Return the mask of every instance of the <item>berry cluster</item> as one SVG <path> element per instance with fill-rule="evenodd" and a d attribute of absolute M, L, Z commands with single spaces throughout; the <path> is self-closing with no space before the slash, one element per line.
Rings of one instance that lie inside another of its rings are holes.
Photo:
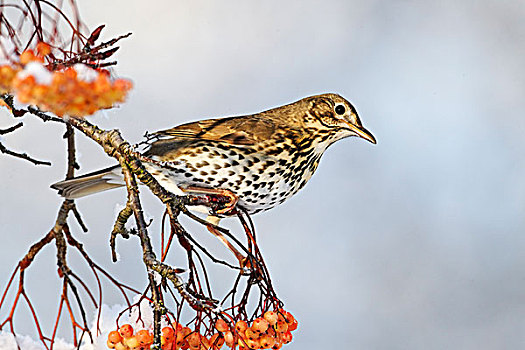
<path fill-rule="evenodd" d="M 145 329 L 139 330 L 134 333 L 133 327 L 129 324 L 125 324 L 116 331 L 112 331 L 108 334 L 107 345 L 109 349 L 124 350 L 140 350 L 149 349 L 154 340 L 153 333 Z M 170 327 L 164 327 L 162 330 L 162 349 L 171 350 L 174 337 L 174 330 Z"/>
<path fill-rule="evenodd" d="M 261 317 L 256 318 L 250 325 L 242 319 L 233 325 L 222 319 L 218 319 L 215 324 L 215 328 L 218 332 L 213 334 L 209 338 L 190 328 L 174 322 L 171 327 L 163 327 L 161 337 L 161 346 L 163 350 L 219 350 L 225 345 L 232 349 L 244 350 L 253 349 L 272 349 L 277 350 L 292 340 L 292 332 L 297 328 L 298 324 L 294 317 L 288 312 L 281 309 L 274 311 L 268 311 Z M 129 324 L 125 324 L 116 331 L 109 332 L 107 343 L 108 348 L 118 350 L 149 350 L 154 340 L 152 332 L 145 329 L 139 330 L 134 333 L 133 327 Z"/>
<path fill-rule="evenodd" d="M 116 103 L 123 102 L 128 92 L 132 87 L 132 82 L 122 79 L 111 80 L 108 71 L 100 69 L 92 69 L 85 65 L 79 64 L 61 70 L 51 71 L 44 66 L 45 57 L 51 54 L 51 48 L 46 43 L 39 43 L 36 49 L 36 53 L 31 50 L 24 51 L 19 58 L 19 63 L 24 69 L 7 65 L 0 66 L 0 93 L 11 92 L 23 103 L 37 105 L 41 110 L 49 111 L 58 116 L 67 115 L 77 117 L 81 117 L 92 114 L 99 110 L 113 107 Z"/>
<path fill-rule="evenodd" d="M 267 311 L 261 317 L 254 319 L 250 326 L 246 321 L 241 320 L 236 322 L 234 332 L 230 331 L 227 323 L 223 319 L 218 319 L 216 323 L 216 329 L 220 331 L 224 339 L 227 346 L 233 349 L 238 345 L 240 350 L 255 349 L 270 349 L 279 350 L 283 345 L 292 341 L 292 336 L 291 332 L 297 329 L 298 323 L 292 314 L 282 309 L 274 311 Z"/>

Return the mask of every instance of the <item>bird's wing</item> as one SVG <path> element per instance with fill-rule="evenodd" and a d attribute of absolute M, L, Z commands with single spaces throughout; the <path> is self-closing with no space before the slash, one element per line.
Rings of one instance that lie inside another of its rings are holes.
<path fill-rule="evenodd" d="M 254 115 L 242 117 L 234 117 L 204 120 L 185 124 L 169 129 L 156 132 L 153 135 L 163 139 L 170 138 L 182 140 L 204 140 L 220 142 L 238 146 L 251 146 L 256 144 L 271 137 L 275 131 L 276 127 L 272 120 L 264 119 Z"/>

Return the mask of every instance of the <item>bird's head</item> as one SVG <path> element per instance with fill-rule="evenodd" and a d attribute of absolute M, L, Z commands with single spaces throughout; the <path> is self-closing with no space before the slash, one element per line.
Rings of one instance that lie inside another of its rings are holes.
<path fill-rule="evenodd" d="M 374 144 L 376 143 L 375 137 L 366 129 L 362 125 L 356 110 L 352 104 L 342 97 L 336 94 L 330 93 L 309 97 L 304 100 L 308 105 L 308 112 L 306 118 L 306 123 L 327 133 L 332 135 L 332 142 L 346 137 L 357 136 L 366 140 Z"/>

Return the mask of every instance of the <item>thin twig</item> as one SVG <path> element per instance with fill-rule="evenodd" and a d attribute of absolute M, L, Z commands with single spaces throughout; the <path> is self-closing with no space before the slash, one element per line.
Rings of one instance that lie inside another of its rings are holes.
<path fill-rule="evenodd" d="M 13 126 L 6 129 L 0 129 L 0 135 L 2 135 L 13 132 L 14 131 L 23 126 L 23 124 L 24 123 L 20 122 L 19 123 Z"/>
<path fill-rule="evenodd" d="M 41 161 L 33 158 L 25 153 L 20 153 L 12 151 L 8 149 L 0 142 L 0 152 L 18 158 L 26 160 L 36 165 L 44 165 L 51 166 L 52 164 L 48 161 Z"/>

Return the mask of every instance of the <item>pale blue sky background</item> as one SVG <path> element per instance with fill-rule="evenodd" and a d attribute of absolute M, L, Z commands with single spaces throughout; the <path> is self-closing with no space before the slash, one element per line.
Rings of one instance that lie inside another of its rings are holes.
<path fill-rule="evenodd" d="M 525 190 L 524 182 L 525 82 L 525 2 L 521 1 L 252 1 L 89 1 L 79 1 L 84 18 L 91 27 L 107 23 L 104 39 L 132 30 L 133 36 L 120 44 L 118 74 L 133 80 L 136 87 L 125 106 L 89 119 L 105 128 L 119 128 L 130 141 L 138 142 L 146 129 L 152 131 L 195 119 L 253 113 L 320 92 L 337 92 L 354 102 L 364 123 L 378 138 L 377 146 L 355 139 L 342 140 L 329 149 L 312 181 L 296 197 L 272 211 L 255 216 L 260 244 L 281 298 L 301 323 L 290 349 L 517 349 L 525 347 Z M 0 155 L 2 258 L 0 277 L 2 286 L 24 250 L 52 227 L 60 200 L 48 185 L 61 179 L 65 171 L 63 127 L 25 118 L 26 127 L 3 139 L 4 145 L 53 162 L 54 167 L 35 167 L 26 162 Z M 74 223 L 74 232 L 103 266 L 111 266 L 107 237 L 115 216 L 115 203 L 124 203 L 124 191 L 112 191 L 77 202 L 91 231 L 85 236 Z M 36 261 L 28 291 L 47 320 L 56 310 L 54 250 L 48 248 Z M 136 240 L 117 243 L 122 261 L 110 268 L 129 282 L 143 274 Z M 80 136 L 78 145 L 83 173 L 113 163 L 95 144 Z M 151 196 L 145 195 L 146 212 L 159 219 L 163 208 Z M 6 113 L 0 115 L 0 128 L 14 125 Z M 108 293 L 105 302 L 119 301 Z"/>

